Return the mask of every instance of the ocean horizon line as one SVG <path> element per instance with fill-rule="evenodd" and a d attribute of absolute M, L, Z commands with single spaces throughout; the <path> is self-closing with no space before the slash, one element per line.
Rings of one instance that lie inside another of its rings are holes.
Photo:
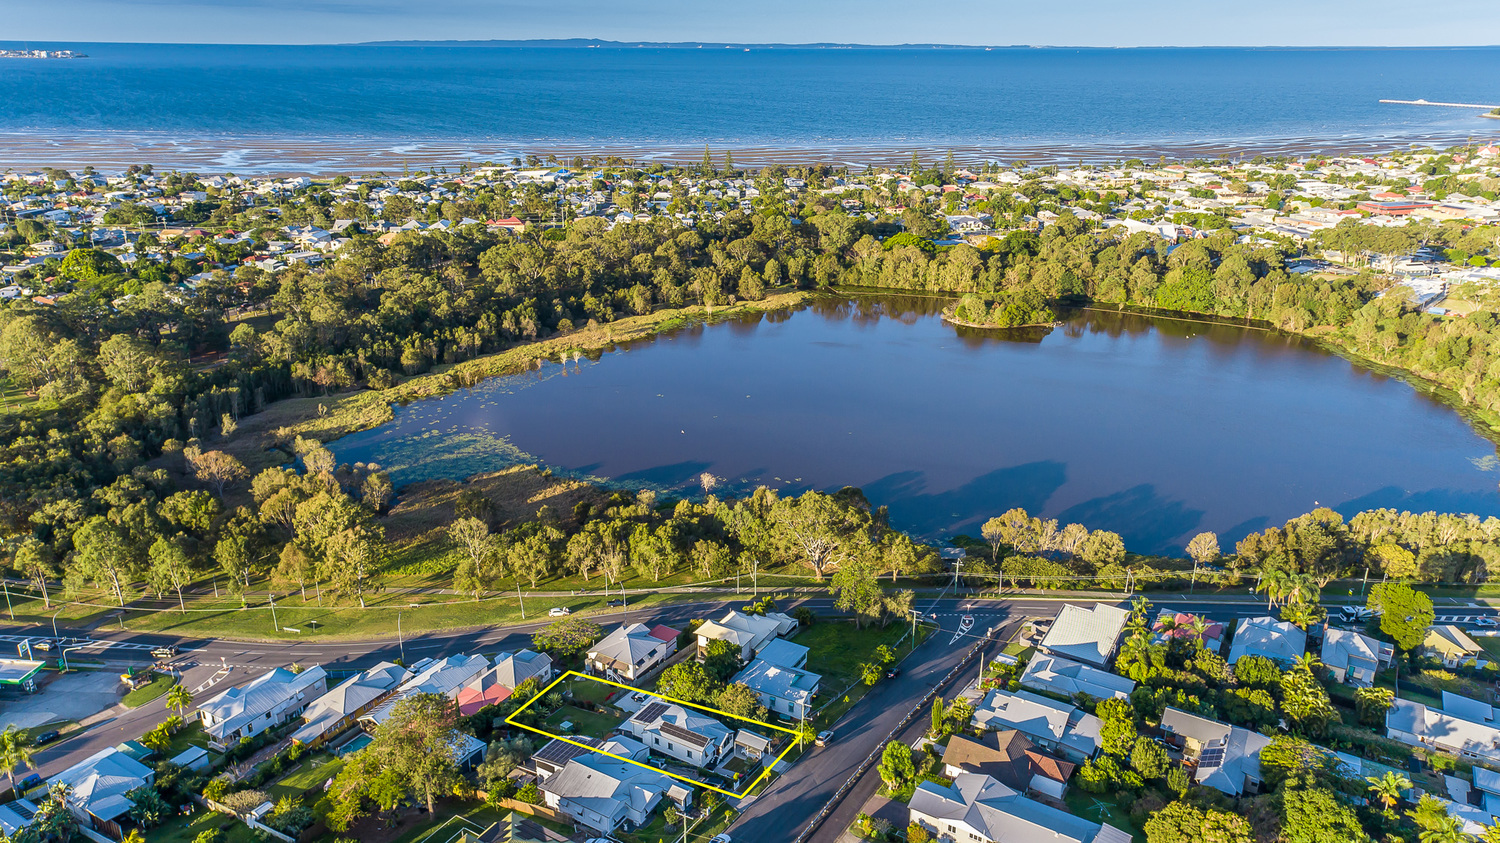
<path fill-rule="evenodd" d="M 193 41 L 166 41 L 35 39 L 0 39 L 0 47 L 9 48 L 13 45 L 57 47 L 63 45 L 77 47 L 98 46 L 227 47 L 423 47 L 606 49 L 741 49 L 918 51 L 937 50 L 972 51 L 1151 51 L 1202 51 L 1225 50 L 1254 51 L 1459 51 L 1500 49 L 1500 43 L 1452 44 L 1199 44 L 1140 44 L 1118 45 L 1085 44 L 969 44 L 935 42 L 869 43 L 861 42 L 769 42 L 698 40 L 664 41 L 608 39 L 579 37 L 524 39 L 400 39 L 345 42 Z"/>

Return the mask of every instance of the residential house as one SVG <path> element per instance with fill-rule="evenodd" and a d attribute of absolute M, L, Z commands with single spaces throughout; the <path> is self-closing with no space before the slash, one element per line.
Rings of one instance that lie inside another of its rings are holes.
<path fill-rule="evenodd" d="M 1264 656 L 1285 667 L 1295 663 L 1306 651 L 1306 633 L 1293 624 L 1266 616 L 1242 620 L 1234 633 L 1227 662 L 1233 664 L 1246 655 Z"/>
<path fill-rule="evenodd" d="M 1488 723 L 1471 721 L 1461 716 L 1408 700 L 1396 699 L 1386 714 L 1387 737 L 1414 746 L 1422 746 L 1491 764 L 1500 764 L 1500 730 Z"/>
<path fill-rule="evenodd" d="M 1271 743 L 1270 738 L 1249 730 L 1190 714 L 1169 706 L 1165 709 L 1160 724 L 1169 744 L 1180 750 L 1186 762 L 1193 765 L 1195 781 L 1232 796 L 1257 792 L 1261 781 L 1259 752 Z"/>
<path fill-rule="evenodd" d="M 1021 793 L 1040 793 L 1059 800 L 1065 795 L 1068 781 L 1076 765 L 1044 753 L 1017 730 L 986 733 L 979 741 L 960 735 L 953 735 L 943 754 L 944 776 L 952 779 L 963 773 L 978 773 L 990 776 Z"/>
<path fill-rule="evenodd" d="M 818 692 L 821 679 L 819 675 L 793 667 L 783 666 L 765 659 L 757 659 L 732 679 L 732 683 L 743 683 L 754 692 L 763 706 L 789 719 L 800 720 L 809 715 L 813 698 Z M 802 658 L 805 662 L 805 647 Z"/>
<path fill-rule="evenodd" d="M 1452 625 L 1430 626 L 1422 645 L 1430 653 L 1443 660 L 1444 664 L 1450 667 L 1455 667 L 1471 659 L 1477 659 L 1483 651 L 1481 647 L 1459 627 Z"/>
<path fill-rule="evenodd" d="M 1354 631 L 1329 627 L 1325 632 L 1320 658 L 1324 666 L 1331 670 L 1336 681 L 1363 687 L 1373 686 L 1376 672 L 1390 665 L 1394 652 L 1391 645 Z"/>
<path fill-rule="evenodd" d="M 220 746 L 225 746 L 283 724 L 300 714 L 309 703 L 326 693 L 326 673 L 321 666 L 315 666 L 299 673 L 283 668 L 277 668 L 254 679 L 243 686 L 224 691 L 198 707 L 198 714 L 206 733 Z"/>
<path fill-rule="evenodd" d="M 649 672 L 676 651 L 679 631 L 662 625 L 650 627 L 637 623 L 616 628 L 587 653 L 587 663 L 593 670 L 619 681 L 633 681 Z"/>
<path fill-rule="evenodd" d="M 632 830 L 648 823 L 650 816 L 663 797 L 670 795 L 684 808 L 690 802 L 691 790 L 664 774 L 636 764 L 595 753 L 589 753 L 568 760 L 560 771 L 548 777 L 538 785 L 547 806 L 564 813 L 583 825 L 606 834 L 617 829 Z"/>
<path fill-rule="evenodd" d="M 909 804 L 910 821 L 924 826 L 935 840 L 945 843 L 1025 843 L 1045 841 L 1049 843 L 1130 843 L 1132 835 L 1106 824 L 1099 824 L 1023 796 L 1016 790 L 987 775 L 963 772 L 948 786 L 929 781 L 919 784 Z"/>
<path fill-rule="evenodd" d="M 320 744 L 341 732 L 391 693 L 411 675 L 406 669 L 389 662 L 382 663 L 348 679 L 311 703 L 302 714 L 305 725 L 292 734 L 293 741 L 313 746 Z"/>
<path fill-rule="evenodd" d="M 997 689 L 989 692 L 977 707 L 971 721 L 976 728 L 991 730 L 1015 729 L 1044 750 L 1080 764 L 1094 757 L 1099 752 L 1099 735 L 1101 724 L 1098 718 L 1073 706 L 1024 691 L 1013 693 Z"/>
<path fill-rule="evenodd" d="M 710 767 L 731 751 L 734 740 L 733 730 L 703 712 L 660 701 L 652 701 L 619 726 L 620 730 L 637 738 L 652 751 L 698 767 Z"/>
<path fill-rule="evenodd" d="M 1113 698 L 1126 699 L 1134 688 L 1135 682 L 1127 678 L 1061 657 L 1037 653 L 1030 661 L 1020 679 L 1021 686 L 1033 690 L 1047 693 L 1070 700 L 1081 693 L 1098 700 Z"/>
<path fill-rule="evenodd" d="M 1105 668 L 1114 654 L 1129 614 L 1127 610 L 1097 602 L 1091 609 L 1067 603 L 1058 614 L 1038 648 L 1044 653 L 1060 656 L 1101 668 Z"/>
<path fill-rule="evenodd" d="M 782 613 L 769 613 L 765 615 L 755 615 L 731 610 L 717 622 L 711 621 L 702 624 L 696 632 L 701 656 L 713 640 L 725 640 L 739 648 L 742 662 L 748 664 L 764 646 L 777 637 L 788 634 L 797 628 L 798 621 Z"/>
<path fill-rule="evenodd" d="M 567 740 L 553 739 L 532 755 L 532 766 L 539 780 L 544 780 L 561 771 L 570 760 L 592 753 L 612 755 L 622 759 L 646 762 L 650 752 L 645 745 L 628 736 L 616 734 L 605 740 L 585 735 L 572 735 Z"/>
<path fill-rule="evenodd" d="M 805 667 L 809 652 L 809 648 L 778 637 L 770 641 L 761 648 L 757 655 L 757 660 L 786 668 L 799 669 Z"/>
<path fill-rule="evenodd" d="M 411 666 L 412 675 L 398 687 L 395 693 L 358 718 L 368 731 L 372 731 L 389 718 L 396 705 L 404 698 L 419 694 L 440 694 L 456 700 L 460 691 L 480 674 L 489 669 L 490 664 L 484 656 L 459 654 L 440 659 L 422 659 Z"/>
<path fill-rule="evenodd" d="M 509 698 L 517 686 L 534 677 L 543 685 L 551 681 L 553 674 L 553 664 L 550 656 L 526 649 L 516 653 L 497 656 L 495 666 L 477 676 L 459 691 L 457 698 L 461 714 L 468 716 L 489 705 L 497 704 Z"/>
<path fill-rule="evenodd" d="M 25 798 L 19 798 L 0 806 L 0 834 L 13 839 L 21 829 L 30 826 L 40 809 L 36 804 Z"/>
<path fill-rule="evenodd" d="M 69 789 L 68 809 L 84 828 L 115 840 L 121 840 L 124 833 L 119 822 L 129 822 L 127 815 L 135 804 L 126 795 L 139 787 L 153 785 L 156 771 L 114 748 L 108 748 L 100 751 L 49 779 L 48 788 L 65 784 Z"/>

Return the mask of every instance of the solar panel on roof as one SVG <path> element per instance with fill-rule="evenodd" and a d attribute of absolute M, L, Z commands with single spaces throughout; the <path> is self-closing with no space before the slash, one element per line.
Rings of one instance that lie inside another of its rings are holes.
<path fill-rule="evenodd" d="M 686 743 L 701 747 L 708 743 L 707 737 L 688 730 L 671 723 L 663 723 L 659 730 L 665 735 L 681 740 Z"/>
<path fill-rule="evenodd" d="M 1216 768 L 1222 766 L 1225 755 L 1225 748 L 1221 745 L 1216 746 L 1211 745 L 1205 749 L 1200 757 L 1198 765 L 1200 769 L 1209 768 Z"/>
<path fill-rule="evenodd" d="M 667 704 L 654 701 L 645 706 L 633 719 L 643 723 L 650 723 L 660 718 L 663 713 L 667 710 Z"/>

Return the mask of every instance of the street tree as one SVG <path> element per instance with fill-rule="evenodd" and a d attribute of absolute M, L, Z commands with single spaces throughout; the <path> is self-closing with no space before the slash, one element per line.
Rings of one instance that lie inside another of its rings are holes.
<path fill-rule="evenodd" d="M 1381 583 L 1373 587 L 1367 602 L 1367 608 L 1380 613 L 1380 631 L 1391 637 L 1399 649 L 1410 652 L 1421 646 L 1435 617 L 1432 601 L 1427 595 L 1417 591 L 1405 583 Z"/>
<path fill-rule="evenodd" d="M 910 747 L 900 741 L 891 741 L 884 747 L 879 764 L 879 774 L 888 788 L 894 790 L 899 788 L 915 777 L 916 771 Z"/>
<path fill-rule="evenodd" d="M 463 516 L 448 526 L 448 537 L 461 554 L 461 560 L 454 574 L 454 588 L 461 591 L 472 591 L 475 602 L 479 600 L 481 592 L 492 585 L 498 578 L 498 548 L 487 524 L 478 518 Z"/>
<path fill-rule="evenodd" d="M 147 572 L 147 581 L 156 592 L 175 591 L 179 599 L 180 611 L 185 614 L 185 603 L 182 590 L 193 580 L 193 572 L 190 559 L 180 540 L 161 537 L 152 544 L 148 552 L 149 564 Z"/>
<path fill-rule="evenodd" d="M 559 659 L 569 659 L 583 654 L 594 643 L 602 637 L 602 629 L 596 624 L 581 617 L 570 616 L 559 620 L 533 634 L 532 639 L 535 646 Z"/>

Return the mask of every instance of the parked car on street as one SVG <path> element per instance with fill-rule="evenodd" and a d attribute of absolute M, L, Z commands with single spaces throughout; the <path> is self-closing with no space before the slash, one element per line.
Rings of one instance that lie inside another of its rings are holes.
<path fill-rule="evenodd" d="M 832 741 L 834 734 L 832 730 L 825 730 L 817 734 L 815 740 L 815 745 L 820 747 L 825 746 Z"/>
<path fill-rule="evenodd" d="M 37 735 L 35 741 L 36 745 L 40 746 L 51 742 L 59 737 L 60 733 L 56 730 L 47 730 Z"/>

